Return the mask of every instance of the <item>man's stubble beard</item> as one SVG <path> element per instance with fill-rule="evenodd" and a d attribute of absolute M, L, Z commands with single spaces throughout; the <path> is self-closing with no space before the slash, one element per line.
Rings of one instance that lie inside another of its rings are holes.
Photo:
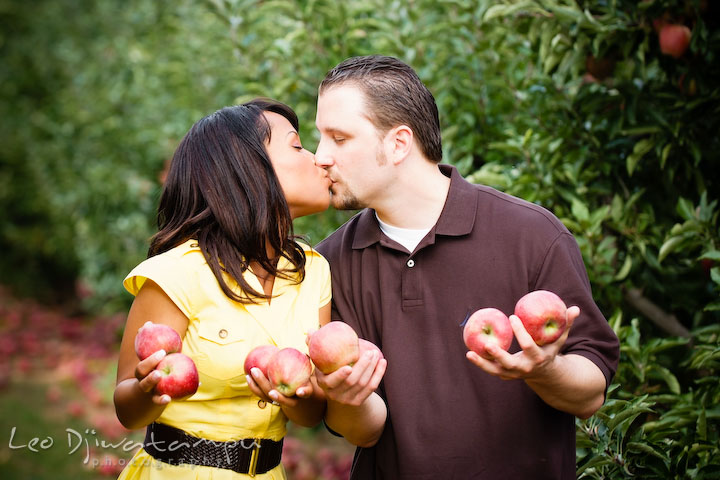
<path fill-rule="evenodd" d="M 347 191 L 341 197 L 333 193 L 332 195 L 331 202 L 334 208 L 338 210 L 358 210 L 363 209 L 367 207 L 367 205 L 359 200 L 352 192 Z"/>
<path fill-rule="evenodd" d="M 331 202 L 334 208 L 338 210 L 360 210 L 368 207 L 367 201 L 366 203 L 357 198 L 348 185 L 345 182 L 345 192 L 341 197 L 331 192 L 332 194 Z M 376 152 L 376 164 L 379 166 L 384 166 L 387 162 L 387 158 L 380 146 Z"/>

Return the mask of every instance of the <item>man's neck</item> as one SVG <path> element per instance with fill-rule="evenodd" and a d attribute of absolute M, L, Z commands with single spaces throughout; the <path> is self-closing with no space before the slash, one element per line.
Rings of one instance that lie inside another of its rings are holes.
<path fill-rule="evenodd" d="M 383 222 L 396 227 L 410 229 L 421 229 L 430 228 L 435 225 L 445 204 L 451 180 L 441 172 L 437 165 L 426 161 L 405 165 L 397 178 L 397 182 L 385 198 L 372 207 Z"/>

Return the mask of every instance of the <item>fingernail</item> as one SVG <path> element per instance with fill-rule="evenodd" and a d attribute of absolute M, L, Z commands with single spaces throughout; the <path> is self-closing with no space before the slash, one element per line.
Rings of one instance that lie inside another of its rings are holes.
<path fill-rule="evenodd" d="M 156 370 L 153 373 L 153 380 L 159 380 L 161 377 L 161 372 L 160 372 Z"/>
<path fill-rule="evenodd" d="M 254 367 L 251 369 L 251 373 L 253 377 L 259 377 L 259 376 L 261 372 L 260 368 Z"/>
<path fill-rule="evenodd" d="M 168 404 L 171 400 L 171 397 L 168 395 L 163 395 L 161 398 L 161 402 L 164 404 Z"/>
<path fill-rule="evenodd" d="M 304 389 L 298 389 L 296 392 L 297 395 L 300 396 L 304 395 L 305 392 Z"/>
<path fill-rule="evenodd" d="M 246 375 L 246 380 L 248 384 L 252 382 L 252 379 L 250 375 Z"/>
<path fill-rule="evenodd" d="M 164 349 L 160 349 L 162 350 L 157 351 L 154 355 L 157 360 L 162 359 L 166 354 L 165 350 Z"/>
<path fill-rule="evenodd" d="M 268 393 L 268 396 L 274 400 L 277 400 L 278 398 L 278 393 L 275 391 L 273 390 Z"/>

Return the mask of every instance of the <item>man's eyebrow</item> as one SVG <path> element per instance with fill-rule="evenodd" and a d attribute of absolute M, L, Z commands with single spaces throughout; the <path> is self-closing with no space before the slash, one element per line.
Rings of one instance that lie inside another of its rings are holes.
<path fill-rule="evenodd" d="M 339 128 L 335 127 L 326 127 L 321 130 L 331 134 L 336 133 L 347 134 L 345 131 Z"/>

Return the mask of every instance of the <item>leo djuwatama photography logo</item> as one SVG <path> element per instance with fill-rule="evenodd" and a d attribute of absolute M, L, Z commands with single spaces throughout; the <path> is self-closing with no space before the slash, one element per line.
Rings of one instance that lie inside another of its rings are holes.
<path fill-rule="evenodd" d="M 25 451 L 35 454 L 41 454 L 51 449 L 59 448 L 65 449 L 68 455 L 78 455 L 81 459 L 82 463 L 92 468 L 101 468 L 111 466 L 121 469 L 132 461 L 132 456 L 138 449 L 143 447 L 143 442 L 126 437 L 110 441 L 99 437 L 95 429 L 90 428 L 80 431 L 69 427 L 65 429 L 65 434 L 57 437 L 39 435 L 20 431 L 17 427 L 12 427 L 9 432 L 8 448 L 11 452 Z M 170 442 L 155 439 L 151 437 L 148 445 L 159 451 L 173 451 L 183 447 L 197 447 L 197 443 L 180 442 L 176 441 Z M 254 440 L 243 439 L 235 442 L 216 442 L 204 439 L 196 439 L 198 441 L 221 445 L 228 450 L 235 448 L 252 449 L 261 445 Z M 108 456 L 97 455 L 98 450 L 114 452 L 111 461 Z M 230 462 L 229 450 L 227 453 L 227 461 Z"/>
<path fill-rule="evenodd" d="M 24 432 L 13 426 L 9 432 L 8 447 L 11 452 L 27 451 L 32 453 L 41 454 L 51 449 L 61 448 L 66 450 L 68 455 L 79 455 L 83 464 L 98 467 L 101 460 L 92 454 L 98 450 L 112 451 L 117 454 L 130 457 L 137 449 L 142 448 L 142 443 L 126 437 L 112 441 L 98 437 L 96 429 L 88 428 L 81 431 L 69 427 L 65 429 L 65 434 L 57 437 L 29 432 Z M 130 461 L 119 458 L 119 462 L 126 463 Z"/>

